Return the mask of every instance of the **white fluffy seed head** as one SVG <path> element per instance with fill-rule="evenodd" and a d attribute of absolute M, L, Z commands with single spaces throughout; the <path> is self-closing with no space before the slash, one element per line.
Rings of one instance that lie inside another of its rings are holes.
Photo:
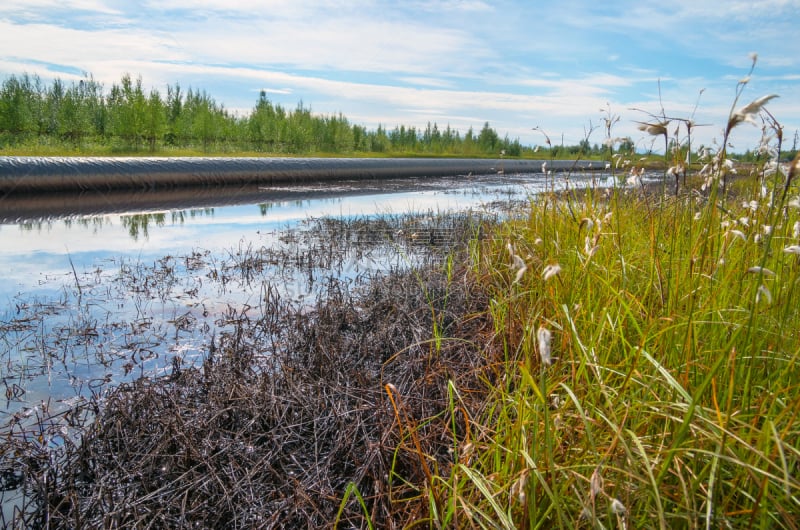
<path fill-rule="evenodd" d="M 755 125 L 757 125 L 755 118 L 767 102 L 774 98 L 778 97 L 777 93 L 772 95 L 763 96 L 740 108 L 731 116 L 728 126 L 729 130 L 743 122 L 749 122 Z"/>
<path fill-rule="evenodd" d="M 604 482 L 601 474 L 600 473 L 600 468 L 598 465 L 593 472 L 590 479 L 590 497 L 593 501 L 598 494 L 602 493 L 603 489 L 603 484 Z"/>
<path fill-rule="evenodd" d="M 527 469 L 520 476 L 512 485 L 510 491 L 511 496 L 517 498 L 521 505 L 525 505 L 526 501 L 526 493 L 525 493 L 528 475 Z"/>
<path fill-rule="evenodd" d="M 773 277 L 777 275 L 771 270 L 763 267 L 758 266 L 754 266 L 747 269 L 747 273 L 757 274 L 761 274 L 766 277 Z"/>
<path fill-rule="evenodd" d="M 561 272 L 561 268 L 559 264 L 555 263 L 557 264 L 552 264 L 548 265 L 543 269 L 542 274 L 544 281 L 547 281 Z"/>
<path fill-rule="evenodd" d="M 790 254 L 800 255 L 800 245 L 792 245 L 785 247 L 783 251 Z"/>
<path fill-rule="evenodd" d="M 552 334 L 548 329 L 543 326 L 540 326 L 537 331 L 537 339 L 539 352 L 543 365 L 548 366 L 552 365 L 551 346 Z"/>
<path fill-rule="evenodd" d="M 757 303 L 764 299 L 768 306 L 772 304 L 772 296 L 770 291 L 766 285 L 762 284 L 758 288 L 756 296 L 756 301 Z"/>
<path fill-rule="evenodd" d="M 527 270 L 527 266 L 522 261 L 521 267 L 520 265 L 515 275 L 515 278 L 513 283 L 517 283 L 520 281 Z M 522 260 L 518 258 L 520 262 Z"/>
<path fill-rule="evenodd" d="M 747 237 L 742 231 L 738 230 L 729 230 L 727 233 L 733 236 L 742 240 L 742 241 L 746 241 Z"/>
<path fill-rule="evenodd" d="M 614 514 L 622 516 L 626 514 L 627 510 L 623 503 L 616 498 L 613 498 L 611 505 L 611 509 Z"/>

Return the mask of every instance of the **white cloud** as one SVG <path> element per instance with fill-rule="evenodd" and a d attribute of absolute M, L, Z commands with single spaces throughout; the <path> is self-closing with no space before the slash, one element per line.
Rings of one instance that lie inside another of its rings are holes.
<path fill-rule="evenodd" d="M 286 95 L 291 94 L 293 93 L 292 89 L 286 88 L 262 88 L 258 90 L 270 94 L 279 94 Z"/>
<path fill-rule="evenodd" d="M 20 13 L 29 15 L 37 13 L 39 10 L 56 11 L 83 11 L 107 14 L 120 14 L 119 10 L 109 6 L 107 1 L 101 0 L 4 0 L 3 5 L 3 10 L 7 16 Z"/>
<path fill-rule="evenodd" d="M 466 11 L 471 12 L 488 12 L 493 10 L 492 6 L 486 2 L 478 0 L 425 0 L 419 1 L 407 2 L 411 8 L 424 11 L 449 13 Z"/>
<path fill-rule="evenodd" d="M 229 109 L 248 113 L 260 88 L 290 107 L 300 99 L 321 113 L 341 112 L 359 124 L 418 125 L 434 120 L 460 127 L 481 126 L 484 121 L 534 144 L 541 140 L 528 129 L 538 124 L 555 134 L 579 140 L 590 120 L 596 125 L 607 102 L 623 116 L 619 133 L 637 134 L 632 121 L 643 116 L 630 108 L 687 116 L 692 112 L 699 89 L 705 88 L 697 119 L 722 124 L 730 108 L 735 82 L 749 69 L 748 51 L 758 51 L 761 59 L 747 93 L 781 93 L 773 109 L 783 112 L 788 136 L 800 120 L 796 104 L 799 77 L 795 73 L 800 47 L 786 32 L 800 6 L 799 0 L 771 0 L 761 3 L 682 0 L 663 5 L 625 0 L 610 4 L 573 0 L 550 6 L 518 1 L 445 0 L 396 3 L 385 0 L 297 2 L 293 0 L 146 0 L 135 5 L 109 0 L 5 0 L 0 17 L 0 76 L 26 71 L 48 77 L 76 78 L 63 72 L 88 72 L 108 87 L 124 74 L 141 75 L 145 86 L 159 88 L 174 83 L 206 90 Z"/>
<path fill-rule="evenodd" d="M 176 53 L 174 44 L 168 36 L 162 36 L 144 29 L 111 29 L 89 30 L 74 29 L 39 23 L 20 25 L 0 20 L 0 49 L 8 50 L 5 55 L 18 59 L 70 66 L 79 69 L 88 69 L 96 65 L 110 62 L 136 60 L 152 61 L 175 60 L 188 60 L 189 56 Z"/>
<path fill-rule="evenodd" d="M 404 76 L 399 78 L 400 81 L 406 84 L 439 88 L 451 88 L 455 85 L 452 81 L 430 77 L 414 76 Z"/>

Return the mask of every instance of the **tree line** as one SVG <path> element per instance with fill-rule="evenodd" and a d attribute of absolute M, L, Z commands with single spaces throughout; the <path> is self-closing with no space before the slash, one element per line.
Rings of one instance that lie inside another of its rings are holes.
<path fill-rule="evenodd" d="M 487 121 L 477 133 L 471 128 L 463 135 L 448 125 L 443 128 L 429 122 L 424 129 L 400 125 L 390 130 L 382 126 L 374 130 L 352 123 L 342 114 L 328 115 L 313 114 L 301 101 L 294 110 L 287 110 L 269 100 L 265 91 L 261 91 L 252 111 L 244 117 L 233 113 L 203 90 L 189 88 L 185 92 L 179 84 L 169 85 L 163 95 L 157 89 L 144 90 L 141 77 L 134 79 L 127 73 L 107 91 L 90 74 L 68 85 L 59 79 L 46 86 L 37 75 L 8 76 L 0 87 L 0 148 L 38 144 L 45 144 L 80 150 L 89 146 L 102 146 L 118 152 L 147 151 L 152 153 L 173 149 L 201 150 L 205 152 L 253 152 L 269 154 L 354 153 L 395 153 L 470 156 L 523 156 L 533 150 L 506 136 L 501 138 Z"/>

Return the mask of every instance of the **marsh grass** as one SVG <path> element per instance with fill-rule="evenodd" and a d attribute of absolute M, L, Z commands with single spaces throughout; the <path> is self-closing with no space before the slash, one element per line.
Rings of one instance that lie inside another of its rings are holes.
<path fill-rule="evenodd" d="M 797 160 L 785 167 L 770 159 L 730 186 L 723 150 L 703 187 L 669 195 L 618 189 L 532 197 L 527 217 L 500 225 L 495 237 L 473 247 L 474 272 L 488 292 L 495 333 L 489 348 L 501 349 L 504 361 L 483 415 L 471 422 L 471 461 L 456 465 L 446 482 L 451 505 L 470 515 L 470 526 L 488 528 L 795 528 L 800 516 L 800 426 L 797 421 L 800 342 L 800 306 L 796 303 L 800 264 L 796 253 L 798 238 Z M 546 347 L 537 329 L 550 331 Z M 547 277 L 555 263 L 561 268 L 558 276 Z M 520 257 L 528 269 L 520 275 Z"/>

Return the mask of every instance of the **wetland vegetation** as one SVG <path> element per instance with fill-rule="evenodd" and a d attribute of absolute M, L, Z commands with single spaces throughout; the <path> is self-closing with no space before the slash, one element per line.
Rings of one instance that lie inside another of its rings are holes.
<path fill-rule="evenodd" d="M 671 138 L 666 116 L 655 116 L 650 127 L 678 147 L 667 153 L 664 184 L 646 189 L 627 170 L 615 186 L 536 193 L 512 215 L 494 218 L 469 214 L 369 220 L 322 220 L 294 238 L 314 251 L 286 253 L 286 269 L 305 271 L 316 262 L 333 271 L 348 252 L 381 249 L 402 257 L 395 265 L 342 282 L 336 274 L 317 278 L 324 289 L 300 304 L 263 287 L 255 307 L 230 309 L 228 329 L 208 344 L 196 363 L 176 363 L 161 376 L 134 379 L 50 414 L 41 408 L 12 420 L 5 428 L 0 471 L 3 489 L 21 488 L 28 494 L 9 525 L 54 527 L 187 527 L 204 524 L 237 528 L 328 527 L 347 528 L 795 528 L 800 515 L 800 367 L 800 309 L 797 300 L 800 277 L 800 158 L 782 163 L 782 126 L 765 109 L 769 96 L 741 105 L 742 81 L 718 151 L 706 153 L 699 172 L 685 166 L 689 121 L 680 122 L 685 135 Z M 738 169 L 723 147 L 741 124 L 757 120 L 764 128 L 758 163 Z M 223 272 L 240 283 L 251 281 L 274 255 L 242 250 Z M 608 118 L 607 138 L 613 150 L 613 115 Z M 625 153 L 608 160 L 623 165 Z"/>

